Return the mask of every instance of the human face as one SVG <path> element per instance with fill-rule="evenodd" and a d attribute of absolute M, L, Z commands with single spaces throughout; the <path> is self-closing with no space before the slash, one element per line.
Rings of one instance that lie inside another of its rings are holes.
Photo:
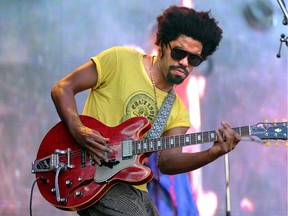
<path fill-rule="evenodd" d="M 166 76 L 167 81 L 171 84 L 179 84 L 183 82 L 193 69 L 195 67 L 199 65 L 203 60 L 200 54 L 201 54 L 203 46 L 200 42 L 195 40 L 189 37 L 182 35 L 175 40 L 169 43 L 165 50 L 167 54 L 165 57 L 168 61 L 170 65 L 168 69 L 168 72 Z"/>

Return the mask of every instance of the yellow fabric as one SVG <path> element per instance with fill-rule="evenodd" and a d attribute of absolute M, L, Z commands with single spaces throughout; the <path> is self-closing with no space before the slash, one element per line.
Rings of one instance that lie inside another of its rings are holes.
<path fill-rule="evenodd" d="M 156 112 L 153 86 L 146 72 L 142 60 L 144 55 L 132 49 L 118 46 L 120 47 L 113 47 L 103 52 L 92 58 L 96 66 L 98 74 L 98 82 L 90 91 L 84 107 L 83 114 L 91 116 L 97 119 L 109 127 L 115 126 L 132 117 L 139 116 L 144 116 L 152 123 L 157 114 Z M 164 130 L 165 131 L 178 126 L 186 127 L 190 126 L 188 113 L 181 99 L 177 95 L 170 115 Z M 156 88 L 158 106 L 160 106 L 168 94 Z M 134 186 L 142 190 L 147 191 L 146 185 Z"/>

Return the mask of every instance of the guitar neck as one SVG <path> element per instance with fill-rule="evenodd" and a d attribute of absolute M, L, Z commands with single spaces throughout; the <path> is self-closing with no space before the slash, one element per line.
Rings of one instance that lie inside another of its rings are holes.
<path fill-rule="evenodd" d="M 189 134 L 179 135 L 167 137 L 152 138 L 134 141 L 133 142 L 133 150 L 132 150 L 134 155 L 138 154 L 158 151 L 171 148 L 182 147 L 192 145 L 200 144 L 217 141 L 217 137 L 215 131 L 205 131 L 207 132 L 202 132 Z M 233 130 L 237 132 L 242 136 L 247 136 L 251 135 L 251 127 L 249 126 L 244 126 L 242 127 L 232 128 Z M 223 134 L 222 133 L 222 137 L 225 138 Z"/>

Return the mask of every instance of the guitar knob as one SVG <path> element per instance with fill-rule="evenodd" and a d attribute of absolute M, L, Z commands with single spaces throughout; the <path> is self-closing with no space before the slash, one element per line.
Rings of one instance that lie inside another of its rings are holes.
<path fill-rule="evenodd" d="M 66 186 L 71 187 L 72 185 L 72 181 L 70 180 L 66 180 L 65 184 L 66 182 Z"/>
<path fill-rule="evenodd" d="M 60 201 L 62 204 L 66 204 L 67 202 L 67 198 L 61 198 Z"/>
<path fill-rule="evenodd" d="M 78 197 L 82 197 L 82 195 L 83 195 L 81 191 L 78 191 L 74 194 Z"/>
<path fill-rule="evenodd" d="M 54 189 L 53 187 L 51 190 L 52 193 L 55 193 L 56 191 L 55 187 Z"/>

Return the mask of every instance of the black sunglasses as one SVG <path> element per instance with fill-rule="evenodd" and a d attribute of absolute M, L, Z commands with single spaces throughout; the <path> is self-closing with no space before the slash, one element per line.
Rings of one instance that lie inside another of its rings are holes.
<path fill-rule="evenodd" d="M 188 54 L 188 62 L 190 66 L 196 67 L 200 65 L 202 63 L 204 59 L 199 55 L 194 53 L 190 53 L 186 51 L 179 48 L 171 48 L 171 46 L 169 42 L 168 44 L 171 51 L 171 58 L 177 61 L 179 61 L 186 57 Z"/>

